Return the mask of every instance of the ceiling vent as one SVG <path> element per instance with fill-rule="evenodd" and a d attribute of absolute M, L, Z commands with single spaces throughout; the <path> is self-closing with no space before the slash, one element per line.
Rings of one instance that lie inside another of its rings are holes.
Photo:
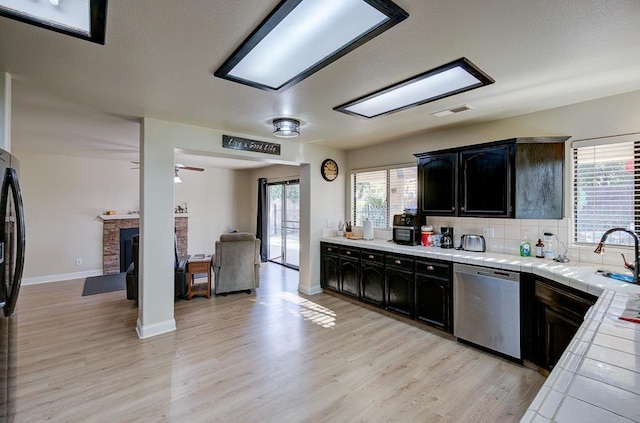
<path fill-rule="evenodd" d="M 473 109 L 473 107 L 467 104 L 463 104 L 463 105 L 453 107 L 453 108 L 448 109 L 432 113 L 431 114 L 432 116 L 439 117 L 443 117 L 449 115 L 458 113 L 472 109 Z"/>

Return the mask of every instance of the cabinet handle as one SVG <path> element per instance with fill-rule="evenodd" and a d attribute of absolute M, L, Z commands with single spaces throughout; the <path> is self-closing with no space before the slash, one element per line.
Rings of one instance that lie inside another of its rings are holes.
<path fill-rule="evenodd" d="M 432 265 L 428 265 L 427 268 L 427 270 L 432 271 L 434 270 L 434 267 Z"/>
<path fill-rule="evenodd" d="M 399 264 L 397 265 L 401 264 L 401 260 L 395 260 L 395 264 Z"/>
<path fill-rule="evenodd" d="M 374 259 L 374 256 L 373 255 L 369 255 L 368 258 L 370 259 Z"/>
<path fill-rule="evenodd" d="M 452 207 L 451 211 L 452 209 L 452 212 L 455 212 L 456 208 L 454 207 Z"/>
<path fill-rule="evenodd" d="M 347 255 L 351 255 L 351 252 L 350 251 L 346 251 L 346 252 Z"/>
<path fill-rule="evenodd" d="M 461 209 L 460 207 L 461 211 L 465 211 L 465 207 L 461 207 Z"/>
<path fill-rule="evenodd" d="M 332 252 L 332 248 L 327 248 L 327 250 L 328 252 Z"/>

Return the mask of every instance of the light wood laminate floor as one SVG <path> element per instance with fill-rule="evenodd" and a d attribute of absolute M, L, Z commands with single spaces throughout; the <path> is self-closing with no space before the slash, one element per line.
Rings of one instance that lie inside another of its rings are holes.
<path fill-rule="evenodd" d="M 176 301 L 175 312 L 178 331 L 144 340 L 138 339 L 135 332 L 137 310 L 133 303 L 126 300 L 124 291 L 82 297 L 83 280 L 24 286 L 19 299 L 19 320 L 16 422 L 435 422 L 517 422 L 543 383 L 543 377 L 533 370 L 506 361 L 327 294 L 305 296 L 296 292 L 298 272 L 273 264 L 263 264 L 261 286 L 255 293 Z"/>

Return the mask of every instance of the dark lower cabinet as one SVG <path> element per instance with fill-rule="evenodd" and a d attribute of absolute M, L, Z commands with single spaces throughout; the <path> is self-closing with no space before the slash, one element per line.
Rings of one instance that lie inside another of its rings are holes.
<path fill-rule="evenodd" d="M 385 295 L 386 309 L 412 318 L 414 314 L 414 288 L 415 284 L 414 280 L 413 259 L 409 257 L 396 255 L 388 255 L 386 259 L 385 276 Z"/>
<path fill-rule="evenodd" d="M 360 298 L 360 262 L 359 257 L 360 253 L 359 249 L 341 247 L 340 252 L 340 292 L 356 298 Z"/>
<path fill-rule="evenodd" d="M 384 307 L 384 254 L 380 252 L 363 250 L 361 256 L 361 301 L 380 307 Z"/>
<path fill-rule="evenodd" d="M 430 325 L 449 332 L 453 331 L 452 304 L 451 263 L 419 258 L 398 254 L 387 254 L 382 251 L 354 248 L 325 243 L 321 243 L 321 286 L 325 289 L 338 292 L 366 303 Z"/>
<path fill-rule="evenodd" d="M 535 311 L 537 318 L 537 364 L 550 371 L 556 365 L 562 354 L 574 337 L 583 321 L 584 316 L 597 299 L 595 296 L 545 280 L 535 280 Z"/>
<path fill-rule="evenodd" d="M 334 291 L 339 291 L 340 276 L 339 255 L 339 246 L 332 244 L 321 243 L 321 287 L 324 289 L 328 289 Z"/>
<path fill-rule="evenodd" d="M 452 320 L 452 294 L 450 274 L 451 269 L 450 264 L 431 261 L 426 261 L 416 260 L 415 288 L 415 318 L 419 320 L 449 332 L 451 332 L 453 327 Z"/>

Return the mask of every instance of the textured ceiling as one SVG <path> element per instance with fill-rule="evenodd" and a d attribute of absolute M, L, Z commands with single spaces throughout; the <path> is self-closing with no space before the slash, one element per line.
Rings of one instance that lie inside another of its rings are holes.
<path fill-rule="evenodd" d="M 111 1 L 108 6 L 106 44 L 102 46 L 0 17 L 0 69 L 13 75 L 13 144 L 16 149 L 86 156 L 133 159 L 138 156 L 138 118 L 145 116 L 215 128 L 260 137 L 271 137 L 271 119 L 287 115 L 302 120 L 300 143 L 314 143 L 348 150 L 414 133 L 508 117 L 640 89 L 640 1 L 552 0 L 523 1 L 501 0 L 395 0 L 409 14 L 409 18 L 296 85 L 280 93 L 267 92 L 214 77 L 212 73 L 277 4 L 279 0 L 191 0 L 185 3 L 168 0 Z M 493 85 L 383 117 L 367 120 L 332 111 L 333 107 L 464 55 L 497 81 Z M 475 107 L 470 111 L 435 119 L 430 113 L 465 103 Z"/>

